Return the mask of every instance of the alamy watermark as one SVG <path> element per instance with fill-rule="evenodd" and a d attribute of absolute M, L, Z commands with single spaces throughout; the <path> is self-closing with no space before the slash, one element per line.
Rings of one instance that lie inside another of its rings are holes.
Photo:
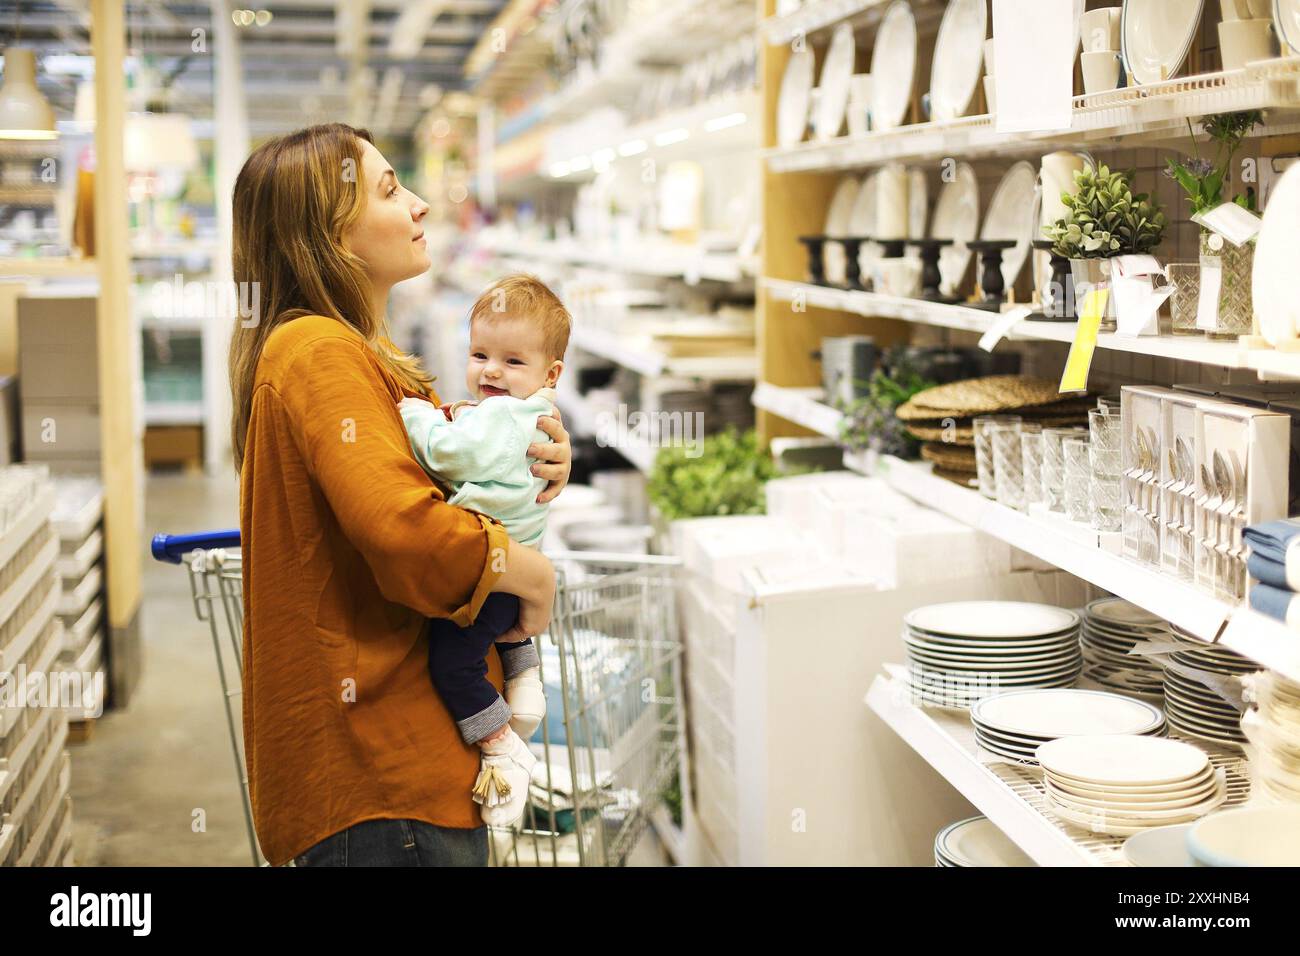
<path fill-rule="evenodd" d="M 161 320 L 186 319 L 200 321 L 213 320 L 222 321 L 237 314 L 243 328 L 254 328 L 260 323 L 260 282 L 225 282 L 213 280 L 186 280 L 183 274 L 177 272 L 171 281 L 157 281 L 150 290 L 149 309 L 152 316 Z"/>
<path fill-rule="evenodd" d="M 57 670 L 53 671 L 28 670 L 25 664 L 20 663 L 14 671 L 0 671 L 0 708 L 55 708 L 80 710 L 87 718 L 101 717 L 104 695 L 104 671 L 85 672 Z"/>
<path fill-rule="evenodd" d="M 629 410 L 625 404 L 620 403 L 615 411 L 601 411 L 596 415 L 595 436 L 598 445 L 611 448 L 650 447 L 654 448 L 682 447 L 686 458 L 700 458 L 704 450 L 704 414 L 700 412 Z"/>

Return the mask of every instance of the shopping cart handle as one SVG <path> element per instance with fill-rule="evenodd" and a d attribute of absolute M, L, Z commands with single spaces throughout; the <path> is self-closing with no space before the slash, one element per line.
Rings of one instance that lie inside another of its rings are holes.
<path fill-rule="evenodd" d="M 176 564 L 180 563 L 184 555 L 195 550 L 205 550 L 217 548 L 236 548 L 240 546 L 240 530 L 232 529 L 176 535 L 156 534 L 152 540 L 151 551 L 155 560 Z"/>

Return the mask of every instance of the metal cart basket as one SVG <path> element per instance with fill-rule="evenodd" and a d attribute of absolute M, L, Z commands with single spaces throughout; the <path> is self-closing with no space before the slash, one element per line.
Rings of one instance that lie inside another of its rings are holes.
<path fill-rule="evenodd" d="M 557 569 L 556 603 L 549 632 L 537 639 L 549 712 L 529 745 L 538 757 L 524 819 L 515 828 L 490 830 L 490 854 L 494 865 L 621 865 L 627 862 L 647 824 L 686 783 L 680 638 L 674 589 L 681 562 L 671 557 L 568 552 L 549 554 Z M 187 566 L 197 617 L 208 623 L 216 658 L 253 863 L 264 866 L 253 826 L 241 729 L 243 603 L 238 529 L 185 535 L 156 535 L 151 546 L 155 559 Z"/>

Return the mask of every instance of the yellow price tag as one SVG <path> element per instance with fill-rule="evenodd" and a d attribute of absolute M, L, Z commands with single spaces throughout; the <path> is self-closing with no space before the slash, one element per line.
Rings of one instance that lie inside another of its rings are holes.
<path fill-rule="evenodd" d="M 1067 358 L 1058 391 L 1062 393 L 1087 391 L 1089 373 L 1101 321 L 1105 311 L 1109 292 L 1107 288 L 1090 290 L 1085 297 L 1077 324 L 1076 333 Z"/>

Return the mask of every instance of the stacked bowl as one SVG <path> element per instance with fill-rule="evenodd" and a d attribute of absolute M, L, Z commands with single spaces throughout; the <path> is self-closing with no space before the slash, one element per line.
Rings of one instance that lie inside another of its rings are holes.
<path fill-rule="evenodd" d="M 1255 681 L 1255 694 L 1259 709 L 1243 716 L 1242 725 L 1255 749 L 1252 765 L 1255 774 L 1255 781 L 1266 795 L 1279 802 L 1300 804 L 1300 685 L 1276 673 L 1266 671 Z"/>
<path fill-rule="evenodd" d="M 1173 631 L 1181 649 L 1169 655 L 1164 678 L 1165 709 L 1171 726 L 1182 734 L 1236 750 L 1241 750 L 1247 739 L 1241 728 L 1242 707 L 1237 702 L 1241 695 L 1241 676 L 1260 670 L 1258 665 L 1230 650 L 1192 638 L 1174 626 Z"/>
<path fill-rule="evenodd" d="M 1107 692 L 1068 688 L 1030 690 L 1000 694 L 978 702 L 970 710 L 978 745 L 990 754 L 1020 763 L 1035 764 L 1040 746 L 1062 737 L 1101 735 L 1164 735 L 1165 719 L 1159 708 L 1139 700 Z"/>
<path fill-rule="evenodd" d="M 934 843 L 935 866 L 940 867 L 1011 867 L 1034 866 L 1033 861 L 998 828 L 985 817 L 977 816 L 950 824 L 937 834 Z"/>
<path fill-rule="evenodd" d="M 906 650 L 910 685 L 920 702 L 962 709 L 988 696 L 1009 690 L 1042 687 L 1061 687 L 1073 684 L 1083 663 L 1078 640 L 1079 617 L 1075 612 L 1050 605 L 1000 601 L 966 601 L 924 606 L 907 613 L 902 637 Z"/>
<path fill-rule="evenodd" d="M 1172 633 L 1166 621 L 1120 598 L 1108 597 L 1090 602 L 1084 610 L 1081 641 L 1084 662 L 1083 675 L 1101 686 L 1148 699 L 1163 701 L 1164 669 L 1158 659 L 1134 651 L 1135 645 L 1148 641 L 1168 643 Z"/>
<path fill-rule="evenodd" d="M 1181 741 L 1153 737 L 1124 735 L 1083 735 L 1059 738 L 1041 746 L 1037 752 L 1049 808 L 1058 818 L 1094 833 L 1128 837 L 1147 829 L 1191 822 L 1221 806 L 1227 798 L 1226 780 L 1199 748 Z"/>

